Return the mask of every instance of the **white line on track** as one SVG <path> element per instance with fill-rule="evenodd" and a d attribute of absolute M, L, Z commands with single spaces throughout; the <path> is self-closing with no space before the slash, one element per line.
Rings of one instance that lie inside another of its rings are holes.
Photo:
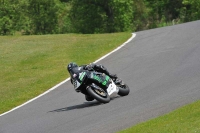
<path fill-rule="evenodd" d="M 0 114 L 0 117 L 9 113 L 13 111 L 18 109 L 18 108 L 22 107 L 31 102 L 41 97 L 55 89 L 68 81 L 69 81 L 69 78 L 67 78 L 67 79 L 56 85 L 50 89 L 36 97 L 18 106 L 2 114 Z M 127 40 L 127 41 L 117 48 L 104 56 L 94 62 L 95 63 L 96 63 L 110 55 L 120 49 L 128 43 L 134 38 L 135 38 L 136 34 L 134 33 L 132 33 L 132 37 Z"/>

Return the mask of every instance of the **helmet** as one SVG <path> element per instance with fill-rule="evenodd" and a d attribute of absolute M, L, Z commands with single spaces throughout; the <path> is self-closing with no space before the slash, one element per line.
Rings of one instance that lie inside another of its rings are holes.
<path fill-rule="evenodd" d="M 76 63 L 72 62 L 68 64 L 67 69 L 69 73 L 73 68 L 78 67 L 78 65 Z"/>

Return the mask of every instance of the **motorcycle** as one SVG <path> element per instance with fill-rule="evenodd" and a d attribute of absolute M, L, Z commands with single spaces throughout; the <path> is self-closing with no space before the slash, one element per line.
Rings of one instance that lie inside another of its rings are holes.
<path fill-rule="evenodd" d="M 73 75 L 73 82 L 74 88 L 77 92 L 81 92 L 90 96 L 98 101 L 102 103 L 109 103 L 111 99 L 112 98 L 118 96 L 116 95 L 124 96 L 128 95 L 130 91 L 128 86 L 120 79 L 118 78 L 114 81 L 107 75 L 103 73 L 101 73 L 94 71 L 81 71 L 80 73 Z"/>

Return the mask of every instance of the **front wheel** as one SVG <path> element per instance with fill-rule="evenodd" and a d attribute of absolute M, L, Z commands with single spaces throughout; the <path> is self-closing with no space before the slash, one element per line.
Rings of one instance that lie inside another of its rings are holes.
<path fill-rule="evenodd" d="M 99 88 L 97 89 L 90 86 L 88 86 L 87 89 L 87 91 L 91 97 L 92 97 L 98 101 L 102 103 L 109 103 L 110 101 L 110 97 L 109 96 L 103 89 Z"/>
<path fill-rule="evenodd" d="M 128 95 L 130 91 L 128 85 L 124 84 L 125 85 L 117 85 L 119 89 L 118 95 L 123 96 L 124 96 Z"/>

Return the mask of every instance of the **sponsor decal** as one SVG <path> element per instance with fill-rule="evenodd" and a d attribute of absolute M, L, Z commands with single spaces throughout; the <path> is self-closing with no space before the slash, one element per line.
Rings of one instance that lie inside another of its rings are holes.
<path fill-rule="evenodd" d="M 82 82 L 84 75 L 85 77 L 86 72 L 82 72 L 81 74 L 80 72 L 79 78 Z"/>

